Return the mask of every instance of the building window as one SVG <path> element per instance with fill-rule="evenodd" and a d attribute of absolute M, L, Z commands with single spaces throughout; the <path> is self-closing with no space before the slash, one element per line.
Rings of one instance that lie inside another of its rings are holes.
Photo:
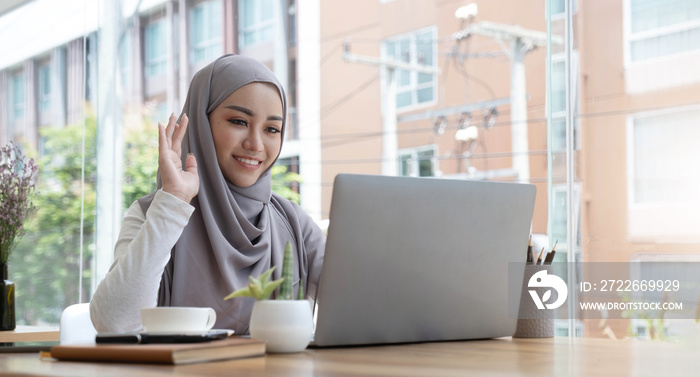
<path fill-rule="evenodd" d="M 384 42 L 384 54 L 387 58 L 418 65 L 435 66 L 437 60 L 436 39 L 436 30 L 434 26 L 417 32 L 390 39 Z M 433 102 L 436 98 L 436 75 L 399 69 L 396 73 L 396 83 L 397 87 L 396 102 L 397 109 L 408 109 L 413 106 L 420 104 Z"/>
<path fill-rule="evenodd" d="M 562 253 L 568 251 L 568 241 L 567 208 L 568 202 L 566 185 L 554 185 L 552 188 L 552 216 L 550 238 L 552 245 L 555 241 L 557 244 L 557 251 Z M 573 185 L 573 199 L 574 207 L 572 221 L 580 222 L 580 197 L 581 187 L 579 183 Z M 581 242 L 581 236 L 580 231 L 581 227 L 576 224 L 575 246 L 580 250 Z"/>
<path fill-rule="evenodd" d="M 628 0 L 629 24 L 629 41 L 630 61 L 635 62 L 682 53 L 689 51 L 700 50 L 700 2 L 684 0 Z"/>
<path fill-rule="evenodd" d="M 51 68 L 49 63 L 46 63 L 39 66 L 38 71 L 38 88 L 39 110 L 41 112 L 46 112 L 50 110 L 51 106 Z"/>
<path fill-rule="evenodd" d="M 437 152 L 436 146 L 432 145 L 422 147 L 406 149 L 399 151 L 398 156 L 399 160 L 398 173 L 401 176 L 423 177 L 428 176 L 434 176 L 437 169 L 435 159 Z"/>
<path fill-rule="evenodd" d="M 289 46 L 296 46 L 297 43 L 296 38 L 296 7 L 295 0 L 290 0 L 288 8 L 288 30 Z"/>
<path fill-rule="evenodd" d="M 222 51 L 222 29 L 221 25 L 222 21 L 222 5 L 221 0 L 213 0 L 200 3 L 192 8 L 190 16 L 192 49 L 191 54 L 192 63 L 196 63 L 202 61 L 208 61 L 212 60 L 220 55 Z"/>
<path fill-rule="evenodd" d="M 22 120 L 25 116 L 25 81 L 23 72 L 20 72 L 13 74 L 10 80 L 11 84 L 11 93 L 10 104 L 11 102 L 10 114 L 12 121 L 17 121 Z M 14 137 L 11 134 L 10 137 Z"/>
<path fill-rule="evenodd" d="M 123 87 L 129 87 L 131 79 L 132 72 L 131 74 L 132 44 L 132 40 L 129 34 L 127 32 L 119 42 L 118 46 L 119 60 L 119 64 L 120 68 L 119 73 L 121 79 L 121 83 Z"/>
<path fill-rule="evenodd" d="M 634 204 L 640 204 L 682 202 L 698 202 L 697 189 L 700 185 L 700 173 L 698 169 L 700 165 L 700 152 L 697 148 L 696 140 L 700 140 L 700 109 L 695 109 L 635 118 L 631 120 L 632 134 L 630 140 L 632 144 L 632 192 Z"/>
<path fill-rule="evenodd" d="M 166 36 L 166 18 L 162 18 L 158 20 L 150 23 L 146 26 L 144 40 L 145 38 L 145 77 L 150 77 L 165 74 L 166 70 L 167 54 L 167 50 L 166 45 L 167 41 Z"/>
<path fill-rule="evenodd" d="M 553 152 L 563 152 L 566 147 L 566 89 L 565 58 L 563 54 L 552 55 L 551 82 L 551 96 L 549 99 L 551 106 L 552 148 Z M 578 77 L 578 54 L 576 50 L 571 55 L 572 77 Z M 574 149 L 580 149 L 578 121 L 574 126 Z M 575 84 L 571 87 L 571 92 L 575 99 L 579 97 L 575 94 L 579 90 Z M 576 109 L 571 109 L 576 113 Z"/>
<path fill-rule="evenodd" d="M 274 4 L 272 0 L 244 0 L 239 2 L 240 38 L 240 46 L 243 48 L 263 42 L 272 40 L 274 27 Z"/>

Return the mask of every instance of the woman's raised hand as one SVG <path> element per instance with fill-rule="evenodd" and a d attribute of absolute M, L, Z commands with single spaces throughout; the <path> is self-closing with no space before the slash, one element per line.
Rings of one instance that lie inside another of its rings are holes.
<path fill-rule="evenodd" d="M 181 157 L 182 149 L 182 143 L 188 124 L 188 118 L 186 114 L 182 114 L 181 124 L 177 124 L 175 115 L 171 114 L 166 128 L 160 123 L 158 123 L 159 133 L 159 158 L 158 162 L 162 181 L 162 189 L 188 203 L 197 195 L 199 188 L 199 179 L 196 160 L 193 154 L 187 156 L 185 169 L 183 169 Z"/>

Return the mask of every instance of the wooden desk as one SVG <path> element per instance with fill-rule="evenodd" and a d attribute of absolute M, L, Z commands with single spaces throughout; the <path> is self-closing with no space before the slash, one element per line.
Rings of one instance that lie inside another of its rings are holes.
<path fill-rule="evenodd" d="M 23 342 L 59 341 L 59 331 L 58 327 L 25 326 L 17 326 L 14 331 L 0 331 L 0 343 Z"/>
<path fill-rule="evenodd" d="M 298 354 L 272 354 L 262 357 L 221 362 L 178 366 L 68 362 L 41 360 L 37 354 L 0 354 L 0 373 L 27 376 L 218 376 L 230 375 L 243 376 L 461 376 L 469 375 L 488 376 L 520 376 L 527 375 L 550 376 L 697 376 L 700 372 L 700 359 L 697 355 L 699 349 L 698 345 L 635 341 L 619 341 L 580 338 L 520 339 L 505 338 L 492 340 L 324 349 L 310 349 Z"/>

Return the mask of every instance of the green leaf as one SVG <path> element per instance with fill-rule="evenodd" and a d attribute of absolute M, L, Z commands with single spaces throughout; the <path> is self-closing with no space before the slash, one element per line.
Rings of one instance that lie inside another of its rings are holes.
<path fill-rule="evenodd" d="M 297 296 L 297 300 L 302 300 L 305 298 L 304 295 L 304 290 L 303 283 L 300 279 L 298 294 Z"/>
<path fill-rule="evenodd" d="M 269 298 L 272 293 L 277 287 L 281 285 L 284 280 L 283 278 L 273 281 L 266 285 L 263 289 L 262 295 L 262 299 L 266 299 Z"/>
<path fill-rule="evenodd" d="M 237 297 L 255 297 L 251 292 L 247 286 L 245 287 L 235 291 L 224 298 L 224 300 L 228 300 Z"/>
<path fill-rule="evenodd" d="M 291 242 L 287 242 L 285 249 L 284 257 L 283 262 L 282 275 L 286 282 L 280 287 L 280 293 L 277 299 L 284 300 L 289 300 L 293 299 L 292 287 L 293 283 L 293 265 L 294 261 L 293 254 L 293 248 Z"/>
<path fill-rule="evenodd" d="M 273 267 L 269 269 L 262 274 L 261 274 L 259 278 L 258 278 L 261 283 L 261 285 L 264 285 L 268 283 L 272 273 L 276 268 L 276 266 L 273 266 Z"/>
<path fill-rule="evenodd" d="M 260 284 L 252 283 L 252 282 L 248 284 L 248 287 L 252 295 L 259 300 L 261 300 L 265 297 L 263 297 L 263 292 L 262 288 Z M 255 279 L 251 277 L 251 281 Z"/>

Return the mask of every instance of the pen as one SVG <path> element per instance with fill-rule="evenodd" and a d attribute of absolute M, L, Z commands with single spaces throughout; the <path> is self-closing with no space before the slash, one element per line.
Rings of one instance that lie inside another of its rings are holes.
<path fill-rule="evenodd" d="M 530 265 L 534 263 L 534 258 L 532 252 L 532 235 L 530 235 L 529 242 L 527 250 L 527 264 L 531 264 Z"/>
<path fill-rule="evenodd" d="M 542 256 L 544 251 L 544 247 L 543 247 L 540 253 L 536 263 L 534 264 L 538 265 L 542 264 Z"/>
<path fill-rule="evenodd" d="M 555 254 L 555 250 L 558 243 L 558 240 L 556 240 L 554 245 L 551 251 L 551 252 L 548 253 L 545 259 L 544 264 L 548 265 L 552 263 Z"/>

